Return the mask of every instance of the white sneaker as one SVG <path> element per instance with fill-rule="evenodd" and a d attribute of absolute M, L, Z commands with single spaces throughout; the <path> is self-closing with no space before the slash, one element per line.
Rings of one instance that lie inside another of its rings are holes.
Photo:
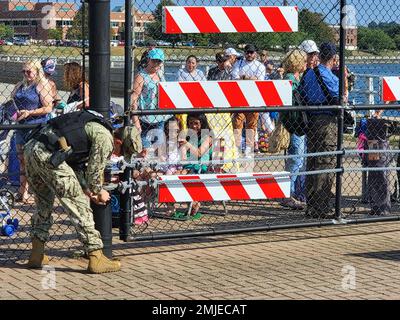
<path fill-rule="evenodd" d="M 247 158 L 251 158 L 253 157 L 253 153 L 251 147 L 246 147 L 245 152 L 245 157 Z"/>

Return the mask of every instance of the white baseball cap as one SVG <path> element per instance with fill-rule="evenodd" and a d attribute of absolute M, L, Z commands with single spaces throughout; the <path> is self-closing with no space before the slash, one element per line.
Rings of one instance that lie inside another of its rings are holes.
<path fill-rule="evenodd" d="M 317 45 L 316 44 L 313 40 L 305 40 L 299 45 L 299 49 L 302 50 L 308 54 L 315 52 L 319 53 L 320 52 Z"/>
<path fill-rule="evenodd" d="M 228 56 L 234 55 L 238 57 L 242 55 L 241 54 L 237 52 L 234 48 L 228 48 L 227 49 L 226 48 L 224 52 L 225 54 L 226 55 L 230 55 Z"/>

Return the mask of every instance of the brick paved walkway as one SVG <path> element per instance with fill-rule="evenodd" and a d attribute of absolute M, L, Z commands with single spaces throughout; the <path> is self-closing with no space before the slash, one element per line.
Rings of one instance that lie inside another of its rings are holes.
<path fill-rule="evenodd" d="M 115 243 L 114 254 L 122 260 L 123 268 L 122 272 L 102 275 L 92 275 L 84 272 L 88 260 L 58 259 L 51 261 L 55 268 L 56 289 L 42 289 L 52 283 L 43 280 L 47 273 L 40 270 L 27 270 L 20 265 L 10 264 L 0 268 L 0 299 L 400 299 L 400 224 L 391 222 L 354 226 L 343 226 L 292 230 L 198 238 L 172 241 L 153 242 Z"/>

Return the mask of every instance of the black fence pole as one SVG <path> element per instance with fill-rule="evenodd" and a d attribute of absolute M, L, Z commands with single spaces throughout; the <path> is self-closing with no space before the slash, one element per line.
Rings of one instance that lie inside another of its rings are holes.
<path fill-rule="evenodd" d="M 131 101 L 132 77 L 132 71 L 133 67 L 132 66 L 133 61 L 132 60 L 132 51 L 133 47 L 132 38 L 132 4 L 131 0 L 125 0 L 125 28 L 124 32 L 125 46 L 125 50 L 124 55 L 125 53 L 124 72 L 124 108 L 126 115 L 128 110 L 129 112 Z M 124 117 L 124 124 L 125 126 L 129 125 L 129 116 Z"/>
<path fill-rule="evenodd" d="M 345 29 L 346 27 L 345 22 L 346 14 L 345 12 L 346 0 L 340 0 L 340 46 L 339 50 L 340 62 L 339 91 L 340 105 L 344 106 L 345 102 L 344 99 L 345 81 L 345 52 L 346 38 Z M 342 194 L 342 184 L 343 172 L 338 172 L 336 175 L 336 187 L 335 210 L 335 218 L 340 220 L 341 216 Z M 343 146 L 344 132 L 344 110 L 340 109 L 338 112 L 338 127 L 337 146 L 337 150 L 342 150 Z M 336 168 L 341 169 L 343 164 L 343 155 L 338 153 L 337 158 L 337 163 Z"/>
<path fill-rule="evenodd" d="M 133 49 L 132 40 L 132 4 L 131 0 L 125 0 L 125 24 L 124 37 L 125 41 L 124 86 L 124 108 L 126 116 L 124 118 L 124 125 L 127 126 L 130 122 L 129 116 L 127 112 L 129 111 L 131 102 L 132 74 L 132 47 Z M 120 194 L 120 211 L 119 236 L 120 240 L 127 242 L 129 239 L 129 235 L 132 217 L 131 216 L 131 188 L 128 188 L 124 193 Z M 121 175 L 122 181 L 131 182 L 132 169 L 127 167 Z"/>
<path fill-rule="evenodd" d="M 104 117 L 109 118 L 110 99 L 110 0 L 89 0 L 89 62 L 90 102 L 90 108 L 95 111 L 101 113 Z M 100 232 L 104 246 L 103 253 L 108 257 L 112 257 L 112 213 L 110 203 L 105 206 L 92 204 L 95 224 L 96 229 Z"/>

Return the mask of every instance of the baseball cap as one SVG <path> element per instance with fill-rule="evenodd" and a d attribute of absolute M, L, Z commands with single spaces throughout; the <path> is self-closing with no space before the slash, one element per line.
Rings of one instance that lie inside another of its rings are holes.
<path fill-rule="evenodd" d="M 164 55 L 164 51 L 163 50 L 158 48 L 154 48 L 148 52 L 148 58 L 151 59 L 164 61 L 165 57 Z"/>
<path fill-rule="evenodd" d="M 240 56 L 240 52 L 239 54 L 234 48 L 226 48 L 224 52 L 226 56 L 229 56 L 234 55 L 238 57 Z"/>
<path fill-rule="evenodd" d="M 244 49 L 245 52 L 253 52 L 257 51 L 257 47 L 253 44 L 247 44 Z"/>
<path fill-rule="evenodd" d="M 317 45 L 316 45 L 315 41 L 311 40 L 305 40 L 299 45 L 299 49 L 307 53 L 308 54 L 315 52 L 319 53 L 320 52 Z"/>
<path fill-rule="evenodd" d="M 218 52 L 215 57 L 217 62 L 226 62 L 224 61 L 228 60 L 228 56 L 223 53 L 225 52 Z"/>
<path fill-rule="evenodd" d="M 320 55 L 321 59 L 328 60 L 329 60 L 334 57 L 337 52 L 335 44 L 334 44 L 330 42 L 325 42 L 320 45 Z"/>
<path fill-rule="evenodd" d="M 49 75 L 53 75 L 57 72 L 55 72 L 56 64 L 56 60 L 54 59 L 49 58 L 42 60 L 41 63 L 44 73 L 45 73 Z"/>
<path fill-rule="evenodd" d="M 123 122 L 124 110 L 122 106 L 112 101 L 110 103 L 110 118 L 113 128 L 114 130 L 123 126 Z"/>

